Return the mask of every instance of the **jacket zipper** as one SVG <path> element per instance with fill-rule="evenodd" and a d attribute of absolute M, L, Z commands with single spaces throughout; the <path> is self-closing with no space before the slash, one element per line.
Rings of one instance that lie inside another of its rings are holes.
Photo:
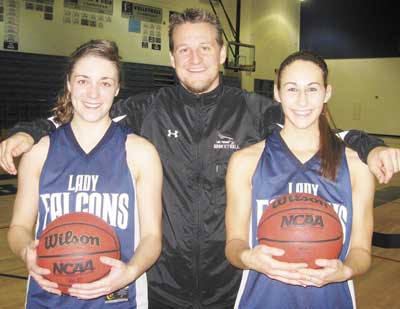
<path fill-rule="evenodd" d="M 194 246 L 194 277 L 195 284 L 194 297 L 194 308 L 201 308 L 200 281 L 199 277 L 200 275 L 200 229 L 201 231 L 200 222 L 200 200 L 202 198 L 197 198 L 195 202 L 195 228 L 194 239 L 195 243 Z M 201 167 L 200 148 L 202 127 L 201 122 L 202 118 L 201 115 L 201 111 L 202 97 L 198 96 L 196 99 L 196 104 L 195 108 L 196 114 L 196 128 L 195 132 L 196 136 L 196 161 L 195 178 L 197 193 L 199 197 L 200 197 L 201 193 L 200 175 L 201 171 Z"/>

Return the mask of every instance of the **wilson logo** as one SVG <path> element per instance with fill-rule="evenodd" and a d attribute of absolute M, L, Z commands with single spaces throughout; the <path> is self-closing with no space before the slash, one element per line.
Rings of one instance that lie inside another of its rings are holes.
<path fill-rule="evenodd" d="M 315 197 L 315 198 L 300 194 L 291 194 L 289 195 L 280 197 L 272 201 L 270 205 L 274 209 L 284 205 L 288 203 L 297 202 L 310 202 L 314 204 L 318 204 L 326 208 L 332 207 L 331 206 L 328 202 L 319 199 L 319 198 Z"/>
<path fill-rule="evenodd" d="M 293 226 L 310 226 L 315 227 L 315 226 L 323 228 L 324 226 L 322 216 L 318 215 L 314 216 L 310 214 L 303 215 L 299 214 L 301 215 L 282 216 L 281 227 L 283 228 L 287 228 Z"/>
<path fill-rule="evenodd" d="M 95 270 L 93 265 L 93 261 L 91 260 L 87 260 L 89 261 L 82 261 L 74 263 L 53 263 L 53 274 L 65 274 L 69 275 L 72 274 L 90 272 Z"/>
<path fill-rule="evenodd" d="M 65 233 L 56 233 L 45 237 L 45 248 L 47 249 L 54 248 L 58 246 L 63 246 L 73 244 L 80 244 L 96 246 L 100 246 L 100 241 L 99 237 L 92 236 L 88 235 L 80 235 L 78 236 L 73 234 L 72 231 L 68 231 Z"/>

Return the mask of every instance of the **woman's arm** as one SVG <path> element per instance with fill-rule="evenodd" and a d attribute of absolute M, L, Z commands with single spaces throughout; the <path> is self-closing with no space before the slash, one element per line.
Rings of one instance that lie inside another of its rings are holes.
<path fill-rule="evenodd" d="M 139 245 L 136 249 L 134 257 L 127 265 L 131 267 L 134 281 L 151 266 L 155 263 L 161 252 L 162 236 L 162 229 L 161 225 L 162 213 L 161 197 L 162 187 L 162 165 L 157 151 L 153 145 L 145 139 L 132 134 L 130 141 L 130 149 L 127 154 L 130 168 L 136 180 L 137 200 L 140 224 L 140 233 L 141 237 Z"/>
<path fill-rule="evenodd" d="M 366 165 L 362 163 L 354 152 L 348 150 L 347 155 L 351 177 L 352 185 L 353 216 L 351 240 L 350 241 L 351 245 L 349 254 L 344 263 L 348 267 L 352 270 L 352 277 L 363 274 L 369 269 L 371 262 L 371 247 L 373 228 L 373 205 L 375 189 L 375 185 L 373 176 Z"/>
<path fill-rule="evenodd" d="M 41 170 L 47 154 L 49 142 L 49 138 L 45 138 L 28 153 L 21 158 L 20 165 L 20 174 L 18 178 L 18 189 L 14 204 L 13 213 L 8 234 L 8 239 L 11 250 L 22 260 L 26 263 L 26 251 L 27 247 L 33 240 L 33 229 L 37 217 L 39 196 L 39 181 Z"/>
<path fill-rule="evenodd" d="M 38 211 L 39 191 L 39 184 L 40 174 L 48 151 L 49 143 L 48 137 L 41 140 L 31 151 L 23 156 L 20 162 L 20 173 L 18 177 L 18 189 L 14 204 L 13 213 L 8 233 L 8 243 L 13 253 L 23 261 L 26 265 L 30 275 L 35 279 L 42 288 L 51 293 L 62 294 L 57 289 L 57 284 L 44 279 L 43 275 L 48 274 L 49 270 L 38 267 L 36 263 L 36 248 L 39 241 L 34 241 L 33 234 L 33 230 L 36 220 Z"/>
<path fill-rule="evenodd" d="M 231 264 L 238 268 L 244 269 L 248 269 L 247 263 L 243 262 L 243 254 L 250 250 L 249 243 L 249 227 L 251 211 L 251 176 L 254 171 L 253 164 L 254 157 L 250 155 L 247 148 L 232 155 L 229 161 L 226 177 L 226 181 L 227 203 L 225 216 L 226 232 L 226 242 L 225 253 L 227 258 Z"/>

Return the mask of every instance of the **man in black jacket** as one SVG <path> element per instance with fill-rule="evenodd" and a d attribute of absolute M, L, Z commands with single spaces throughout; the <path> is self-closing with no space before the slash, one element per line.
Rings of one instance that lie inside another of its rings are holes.
<path fill-rule="evenodd" d="M 161 257 L 148 273 L 150 308 L 233 308 L 240 281 L 240 271 L 229 264 L 224 255 L 225 237 L 224 215 L 225 211 L 225 175 L 228 159 L 234 151 L 265 138 L 276 122 L 281 122 L 281 108 L 269 99 L 234 88 L 222 85 L 219 74 L 219 67 L 225 60 L 225 49 L 223 45 L 221 27 L 216 18 L 206 12 L 195 9 L 186 9 L 183 14 L 173 16 L 170 25 L 170 40 L 171 62 L 175 69 L 180 82 L 178 86 L 161 89 L 150 95 L 138 95 L 115 103 L 112 112 L 113 117 L 127 115 L 121 121 L 152 142 L 158 149 L 164 168 L 163 199 L 163 249 Z M 56 127 L 50 122 L 42 120 L 33 125 L 19 124 L 12 130 L 27 132 L 17 134 L 0 145 L 1 166 L 12 173 L 16 173 L 11 156 L 16 156 L 30 148 L 32 143 Z M 398 160 L 400 156 L 398 150 L 376 147 L 367 159 L 378 167 L 385 164 L 387 171 L 381 181 L 387 181 L 399 168 Z M 358 131 L 350 131 L 345 138 L 346 144 L 357 150 L 365 161 L 370 150 L 374 147 L 383 145 L 381 141 L 370 138 Z"/>

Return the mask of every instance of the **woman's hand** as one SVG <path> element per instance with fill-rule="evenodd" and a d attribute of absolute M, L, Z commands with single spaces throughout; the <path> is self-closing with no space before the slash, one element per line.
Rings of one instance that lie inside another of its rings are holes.
<path fill-rule="evenodd" d="M 334 282 L 342 282 L 352 278 L 353 272 L 351 268 L 347 266 L 341 261 L 337 259 L 317 259 L 315 262 L 316 265 L 322 267 L 317 269 L 307 268 L 298 271 L 304 275 L 308 277 L 304 279 L 304 283 L 308 286 L 312 286 L 321 287 L 327 284 Z"/>
<path fill-rule="evenodd" d="M 37 248 L 39 244 L 39 240 L 33 240 L 25 249 L 25 255 L 24 253 L 26 265 L 30 276 L 33 277 L 40 287 L 50 293 L 61 295 L 61 291 L 58 288 L 57 283 L 48 280 L 44 278 L 45 275 L 50 274 L 50 269 L 42 268 L 37 265 Z"/>
<path fill-rule="evenodd" d="M 131 283 L 134 279 L 132 268 L 123 262 L 119 260 L 107 257 L 100 257 L 100 261 L 104 264 L 111 266 L 110 273 L 104 277 L 96 281 L 89 283 L 73 284 L 69 291 L 70 295 L 76 297 L 80 299 L 90 299 L 97 298 L 101 296 L 107 295 L 126 286 Z"/>
<path fill-rule="evenodd" d="M 307 263 L 288 263 L 279 261 L 273 258 L 276 256 L 280 256 L 284 254 L 284 250 L 263 245 L 258 245 L 252 249 L 245 250 L 242 254 L 242 261 L 248 268 L 264 274 L 271 278 L 288 284 L 305 286 L 302 280 L 307 277 L 298 271 L 307 267 Z"/>

